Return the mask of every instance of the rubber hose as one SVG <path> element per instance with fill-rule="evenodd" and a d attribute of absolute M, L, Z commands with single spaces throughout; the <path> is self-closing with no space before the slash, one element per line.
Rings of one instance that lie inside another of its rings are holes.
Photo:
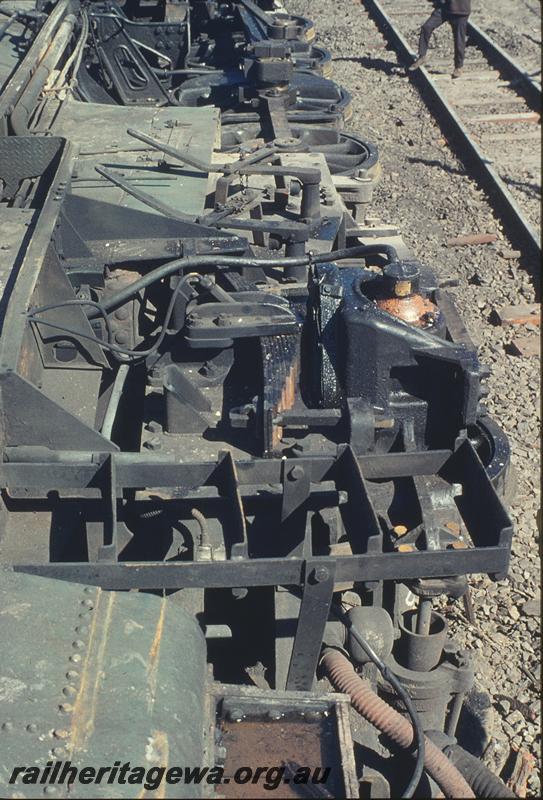
<path fill-rule="evenodd" d="M 358 245 L 327 253 L 322 253 L 297 257 L 284 257 L 266 258 L 227 256 L 219 254 L 211 255 L 193 256 L 174 260 L 154 269 L 116 294 L 110 297 L 101 304 L 103 309 L 110 311 L 125 303 L 139 292 L 156 282 L 169 276 L 182 269 L 186 271 L 207 267 L 214 267 L 218 264 L 235 269 L 239 268 L 254 267 L 271 268 L 308 265 L 312 262 L 319 263 L 378 254 L 386 256 L 389 261 L 397 261 L 397 252 L 393 246 L 385 244 L 373 244 L 371 245 Z M 93 319 L 99 315 L 99 311 L 95 309 L 88 314 L 88 319 Z"/>
<path fill-rule="evenodd" d="M 325 652 L 322 664 L 332 684 L 341 692 L 349 695 L 353 706 L 357 712 L 393 741 L 406 750 L 413 746 L 414 735 L 412 723 L 404 717 L 376 694 L 368 681 L 363 679 L 356 673 L 352 664 L 340 651 L 330 649 Z M 424 768 L 449 798 L 474 798 L 475 794 L 461 773 L 438 747 L 425 736 L 425 749 Z"/>
<path fill-rule="evenodd" d="M 515 798 L 516 796 L 497 775 L 493 774 L 483 762 L 460 746 L 456 744 L 447 747 L 444 751 L 447 756 L 465 778 L 478 798 Z"/>

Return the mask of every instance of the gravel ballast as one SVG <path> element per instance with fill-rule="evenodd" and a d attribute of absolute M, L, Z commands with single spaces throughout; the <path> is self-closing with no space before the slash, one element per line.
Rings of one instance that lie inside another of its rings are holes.
<path fill-rule="evenodd" d="M 397 225 L 417 258 L 433 267 L 442 278 L 456 278 L 460 285 L 451 291 L 472 337 L 479 348 L 481 361 L 491 368 L 486 406 L 510 438 L 516 483 L 509 502 L 515 530 L 509 579 L 496 583 L 477 575 L 471 580 L 476 626 L 466 621 L 461 601 L 447 611 L 453 634 L 474 654 L 477 688 L 491 698 L 487 714 L 490 737 L 484 758 L 493 769 L 500 770 L 512 744 L 531 752 L 537 761 L 528 785 L 528 796 L 539 796 L 540 716 L 540 570 L 537 513 L 540 506 L 539 485 L 540 367 L 539 356 L 523 357 L 513 354 L 512 339 L 521 336 L 539 340 L 537 326 L 500 327 L 494 313 L 504 306 L 535 302 L 534 278 L 540 266 L 532 259 L 515 252 L 489 202 L 451 150 L 421 98 L 360 2 L 327 0 L 287 0 L 288 11 L 313 18 L 317 29 L 317 42 L 332 51 L 335 80 L 352 94 L 354 114 L 347 128 L 378 144 L 384 174 L 367 214 Z M 535 49 L 539 50 L 540 12 L 537 2 L 497 0 L 478 14 L 479 3 L 474 3 L 473 20 L 530 69 L 534 67 Z M 499 238 L 492 244 L 463 247 L 447 247 L 448 239 L 470 233 L 494 233 Z M 451 36 L 445 26 L 438 34 Z"/>

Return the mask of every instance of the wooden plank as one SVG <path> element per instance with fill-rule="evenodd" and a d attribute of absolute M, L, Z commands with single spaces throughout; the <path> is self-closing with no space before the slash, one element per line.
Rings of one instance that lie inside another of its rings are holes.
<path fill-rule="evenodd" d="M 517 122 L 536 123 L 540 122 L 540 115 L 535 112 L 528 112 L 524 113 L 500 114 L 481 115 L 467 118 L 470 123 L 513 123 Z"/>
<path fill-rule="evenodd" d="M 513 338 L 510 346 L 512 354 L 527 358 L 540 356 L 540 350 L 541 346 L 540 341 L 540 337 L 536 334 L 532 335 L 526 335 Z"/>
<path fill-rule="evenodd" d="M 501 325 L 520 325 L 525 324 L 540 325 L 541 321 L 541 307 L 538 302 L 533 304 L 522 304 L 514 306 L 505 306 L 497 312 Z"/>
<path fill-rule="evenodd" d="M 514 165 L 514 172 L 518 171 L 519 165 L 529 169 L 541 170 L 541 149 L 538 147 L 536 153 L 525 147 L 523 149 L 502 155 L 502 159 L 507 161 L 501 165 L 498 158 L 498 164 L 500 171 L 507 175 L 510 173 L 509 164 Z"/>
<path fill-rule="evenodd" d="M 394 9 L 389 12 L 391 16 L 395 17 L 398 16 L 420 16 L 425 18 L 430 17 L 431 9 L 425 9 L 420 7 L 412 10 L 398 10 Z"/>
<path fill-rule="evenodd" d="M 483 66 L 489 63 L 484 59 L 466 59 L 464 62 L 464 69 L 468 71 L 470 67 L 477 66 Z M 443 66 L 447 66 L 453 62 L 453 55 L 452 52 L 450 58 L 437 58 L 431 57 L 431 65 Z"/>
<path fill-rule="evenodd" d="M 487 233 L 479 233 L 473 234 L 461 235 L 447 240 L 447 245 L 448 247 L 473 245 L 484 244 L 495 242 L 498 238 L 497 234 Z"/>
<path fill-rule="evenodd" d="M 492 142 L 511 141 L 515 142 L 526 141 L 541 141 L 541 135 L 539 131 L 519 132 L 488 133 L 485 131 L 481 137 L 483 142 Z"/>
<path fill-rule="evenodd" d="M 479 98 L 460 96 L 457 99 L 451 96 L 450 100 L 454 105 L 462 107 L 475 107 L 479 108 L 486 105 L 498 105 L 503 106 L 516 105 L 526 107 L 526 103 L 523 98 L 514 96 L 508 97 L 498 96 L 491 98 Z"/>
<path fill-rule="evenodd" d="M 509 83 L 504 81 L 500 78 L 500 73 L 496 71 L 484 70 L 486 71 L 473 71 L 469 72 L 463 71 L 460 79 L 452 79 L 451 75 L 447 74 L 441 74 L 439 73 L 431 75 L 432 79 L 450 81 L 454 80 L 455 84 L 458 85 L 458 81 L 463 81 L 467 80 L 474 81 L 489 81 L 498 82 L 502 85 L 509 86 Z"/>

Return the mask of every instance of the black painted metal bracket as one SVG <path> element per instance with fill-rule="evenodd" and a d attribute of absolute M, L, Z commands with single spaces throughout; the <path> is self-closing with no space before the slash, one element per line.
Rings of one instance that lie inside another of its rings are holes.
<path fill-rule="evenodd" d="M 321 649 L 325 626 L 328 619 L 334 588 L 336 565 L 332 558 L 307 560 L 305 564 L 305 579 L 299 616 L 287 678 L 286 690 L 309 691 L 313 689 L 314 678 Z"/>

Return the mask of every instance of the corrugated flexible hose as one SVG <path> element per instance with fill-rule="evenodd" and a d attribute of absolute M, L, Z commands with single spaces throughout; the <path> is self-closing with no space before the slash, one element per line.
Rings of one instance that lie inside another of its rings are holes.
<path fill-rule="evenodd" d="M 351 702 L 356 711 L 397 744 L 406 749 L 412 747 L 414 736 L 413 727 L 411 723 L 375 693 L 368 681 L 361 678 L 355 671 L 350 661 L 338 650 L 328 649 L 323 656 L 322 665 L 332 684 L 340 691 L 350 696 Z M 475 794 L 463 776 L 438 747 L 425 736 L 425 748 L 424 767 L 448 798 L 475 798 Z"/>
<path fill-rule="evenodd" d="M 515 794 L 498 776 L 493 774 L 483 762 L 456 744 L 445 748 L 445 753 L 467 780 L 478 798 L 516 798 Z"/>

